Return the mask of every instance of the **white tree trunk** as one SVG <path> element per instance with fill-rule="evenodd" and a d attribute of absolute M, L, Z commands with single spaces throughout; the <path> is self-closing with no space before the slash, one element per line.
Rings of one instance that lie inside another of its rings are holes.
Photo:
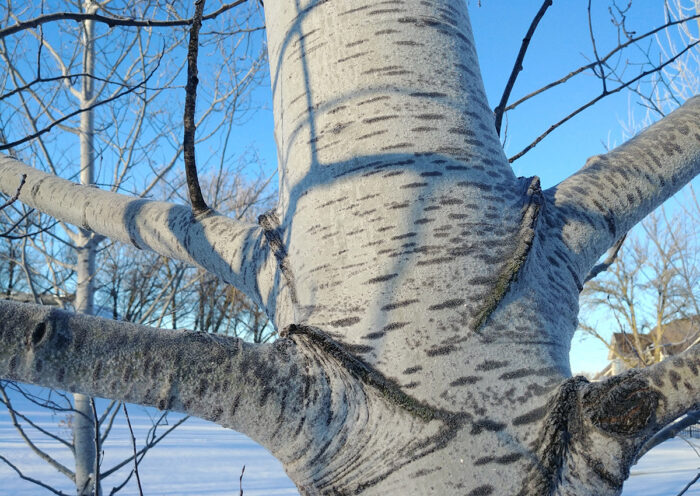
<path fill-rule="evenodd" d="M 95 490 L 96 461 L 97 450 L 95 429 L 96 423 L 90 397 L 76 392 L 74 396 L 73 432 L 75 468 L 75 483 L 78 496 L 89 496 L 102 493 L 99 487 Z M 91 232 L 80 229 L 78 235 L 76 245 L 78 250 L 76 269 L 77 283 L 75 305 L 76 312 L 90 315 L 94 314 L 94 285 L 96 248 Z M 94 112 L 89 110 L 80 113 L 80 183 L 89 186 L 94 185 Z M 94 74 L 94 21 L 84 21 L 83 26 L 83 73 L 90 75 Z M 88 108 L 93 102 L 93 93 L 94 83 L 91 77 L 82 77 L 81 108 Z M 96 7 L 91 0 L 86 0 L 83 6 L 85 12 L 95 13 Z"/>
<path fill-rule="evenodd" d="M 280 199 L 277 209 L 260 217 L 260 228 L 209 215 L 199 219 L 181 208 L 82 188 L 30 169 L 10 158 L 0 158 L 0 189 L 13 192 L 20 173 L 28 176 L 20 200 L 67 221 L 166 255 L 194 262 L 240 288 L 264 307 L 284 337 L 273 344 L 252 346 L 236 340 L 189 332 L 163 331 L 0 301 L 0 376 L 193 413 L 250 435 L 278 457 L 302 494 L 425 495 L 618 495 L 636 453 L 647 439 L 677 416 L 700 406 L 700 346 L 672 360 L 596 384 L 570 377 L 568 354 L 576 323 L 581 282 L 600 255 L 641 218 L 700 171 L 700 98 L 696 98 L 619 149 L 597 158 L 555 188 L 541 191 L 538 178 L 515 178 L 503 154 L 483 90 L 465 3 L 461 0 L 363 2 L 279 0 L 265 3 L 279 161 Z"/>

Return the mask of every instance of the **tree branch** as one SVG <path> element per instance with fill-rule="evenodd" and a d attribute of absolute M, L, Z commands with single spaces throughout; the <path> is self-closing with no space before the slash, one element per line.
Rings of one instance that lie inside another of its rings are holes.
<path fill-rule="evenodd" d="M 206 0 L 196 0 L 195 5 L 195 15 L 190 31 L 190 37 L 187 58 L 188 65 L 184 117 L 184 133 L 183 146 L 186 177 L 190 202 L 195 215 L 201 215 L 206 213 L 210 210 L 203 197 L 198 179 L 195 152 L 195 113 L 198 78 L 197 61 L 199 45 L 199 31 L 201 27 L 203 10 Z"/>
<path fill-rule="evenodd" d="M 90 316 L 74 314 L 53 308 L 2 301 L 0 305 L 0 377 L 30 383 L 192 414 L 246 434 L 273 451 L 290 449 L 281 439 L 296 437 L 302 443 L 296 428 L 303 405 L 307 416 L 314 411 L 312 395 L 324 395 L 327 383 L 313 379 L 320 372 L 291 340 L 280 340 L 272 344 L 252 345 L 235 338 L 210 335 L 200 332 L 157 329 Z M 319 403 L 318 411 L 327 416 L 327 407 Z"/>
<path fill-rule="evenodd" d="M 18 198 L 23 186 L 24 186 L 26 180 L 26 176 L 24 173 L 20 178 L 20 182 L 13 196 L 9 198 L 6 202 L 0 205 L 0 211 L 7 207 L 14 203 Z"/>
<path fill-rule="evenodd" d="M 700 96 L 690 99 L 681 107 L 624 144 L 608 153 L 590 158 L 584 167 L 561 183 L 547 191 L 547 195 L 554 198 L 554 214 L 560 218 L 563 240 L 571 254 L 580 278 L 584 277 L 602 254 L 639 221 L 693 178 L 700 170 Z"/>
<path fill-rule="evenodd" d="M 519 152 L 507 159 L 511 163 L 519 159 L 543 140 L 547 136 L 556 129 L 583 111 L 610 95 L 618 92 L 645 78 L 645 77 L 660 71 L 686 53 L 700 44 L 699 40 L 685 47 L 685 48 L 680 52 L 664 62 L 647 71 L 642 72 L 635 77 L 610 90 L 606 88 L 597 96 L 575 110 L 557 122 L 553 124 L 528 145 Z"/>
<path fill-rule="evenodd" d="M 624 234 L 610 249 L 608 255 L 604 261 L 594 266 L 584 280 L 584 284 L 593 279 L 602 272 L 606 271 L 615 261 L 622 246 L 626 238 L 627 234 Z"/>
<path fill-rule="evenodd" d="M 649 451 L 656 446 L 669 439 L 674 437 L 685 429 L 700 422 L 700 410 L 697 410 L 690 412 L 684 417 L 666 426 L 651 437 L 641 448 L 637 455 L 636 462 Z"/>
<path fill-rule="evenodd" d="M 547 10 L 552 4 L 552 0 L 544 0 L 544 2 L 535 16 L 524 38 L 509 78 L 499 103 L 494 111 L 496 132 L 500 136 L 502 120 L 508 100 L 518 75 L 523 68 L 522 64 L 530 42 L 537 26 Z"/>
<path fill-rule="evenodd" d="M 79 185 L 37 170 L 9 157 L 0 155 L 0 191 L 6 192 L 13 189 L 10 179 L 21 174 L 27 174 L 26 184 L 19 198 L 26 204 L 66 222 L 142 249 L 147 249 L 169 257 L 202 267 L 243 292 L 262 308 L 266 308 L 268 297 L 273 288 L 276 265 L 265 240 L 264 232 L 260 227 L 233 220 L 217 213 L 196 220 L 188 207 L 169 203 L 150 201 Z"/>
<path fill-rule="evenodd" d="M 31 29 L 47 23 L 63 20 L 69 20 L 77 22 L 82 22 L 90 20 L 107 24 L 110 28 L 116 26 L 149 27 L 163 27 L 186 26 L 190 25 L 194 22 L 194 18 L 170 20 L 163 21 L 146 19 L 137 19 L 122 17 L 111 17 L 93 13 L 61 12 L 57 13 L 46 14 L 27 21 L 18 23 L 0 30 L 0 39 L 24 30 Z M 210 20 L 231 9 L 246 2 L 248 0 L 237 0 L 237 1 L 223 5 L 216 11 L 202 17 L 202 20 Z"/>

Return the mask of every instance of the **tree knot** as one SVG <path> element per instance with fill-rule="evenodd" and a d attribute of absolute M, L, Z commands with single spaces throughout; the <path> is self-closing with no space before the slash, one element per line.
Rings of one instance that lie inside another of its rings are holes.
<path fill-rule="evenodd" d="M 641 376 L 638 371 L 634 370 L 620 376 L 614 377 L 602 383 L 593 384 L 585 390 L 582 397 L 583 413 L 596 427 L 606 432 L 626 437 L 632 436 L 636 437 L 643 431 L 652 427 L 655 421 L 655 414 L 661 396 L 650 387 L 646 379 Z"/>

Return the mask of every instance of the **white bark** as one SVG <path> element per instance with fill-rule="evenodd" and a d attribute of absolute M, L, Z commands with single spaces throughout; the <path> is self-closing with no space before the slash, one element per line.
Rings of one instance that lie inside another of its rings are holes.
<path fill-rule="evenodd" d="M 0 301 L 0 376 L 185 411 L 240 430 L 262 443 L 280 460 L 303 494 L 618 495 L 638 447 L 673 418 L 698 405 L 697 346 L 678 361 L 655 368 L 662 377 L 631 373 L 597 385 L 569 375 L 568 352 L 576 324 L 580 282 L 600 255 L 627 229 L 697 173 L 700 148 L 700 99 L 696 98 L 647 133 L 590 164 L 556 188 L 542 193 L 537 178 L 515 178 L 503 155 L 485 99 L 463 0 L 406 1 L 378 3 L 281 0 L 265 5 L 280 169 L 280 200 L 276 210 L 260 217 L 262 229 L 211 216 L 195 220 L 184 207 L 135 200 L 75 185 L 31 171 L 13 159 L 0 158 L 0 189 L 11 192 L 21 172 L 28 175 L 20 200 L 87 229 L 199 265 L 246 292 L 267 311 L 285 337 L 271 345 L 252 346 L 196 333 L 164 332 Z"/>
<path fill-rule="evenodd" d="M 48 214 L 80 227 L 139 248 L 152 250 L 162 255 L 197 265 L 217 275 L 224 281 L 237 287 L 263 308 L 275 302 L 270 300 L 273 285 L 274 259 L 265 243 L 264 231 L 258 226 L 246 224 L 215 213 L 202 218 L 194 218 L 188 207 L 169 203 L 144 200 L 97 189 L 80 187 L 73 183 L 32 168 L 3 154 L 0 158 L 0 192 L 10 185 L 17 186 L 21 174 L 27 174 L 22 201 Z"/>
<path fill-rule="evenodd" d="M 78 496 L 88 496 L 101 494 L 100 484 L 95 488 L 96 474 L 99 469 L 97 457 L 100 448 L 96 444 L 96 421 L 93 412 L 91 398 L 75 392 L 74 397 L 73 436 L 75 468 L 75 485 Z M 90 315 L 94 314 L 94 288 L 96 245 L 90 232 L 80 230 L 76 238 L 77 254 L 76 273 L 77 281 L 75 305 L 76 312 Z M 80 184 L 91 187 L 94 183 L 94 111 L 88 110 L 80 114 Z M 95 55 L 94 42 L 94 21 L 84 21 L 83 26 L 82 46 L 83 52 L 83 73 L 90 75 L 94 74 Z M 80 97 L 81 108 L 87 108 L 93 103 L 94 93 L 93 89 L 94 85 L 93 78 L 83 76 Z M 86 13 L 95 13 L 96 7 L 91 0 L 87 0 L 82 4 Z"/>

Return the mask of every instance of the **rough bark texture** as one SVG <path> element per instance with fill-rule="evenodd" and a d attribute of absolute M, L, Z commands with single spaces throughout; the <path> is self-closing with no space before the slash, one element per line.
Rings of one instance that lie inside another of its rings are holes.
<path fill-rule="evenodd" d="M 698 404 L 698 347 L 676 360 L 595 385 L 569 375 L 568 351 L 576 325 L 581 282 L 600 255 L 642 217 L 700 170 L 700 98 L 696 98 L 621 148 L 592 161 L 557 187 L 542 192 L 537 178 L 515 178 L 503 154 L 483 90 L 465 3 L 461 0 L 361 2 L 279 0 L 265 3 L 279 161 L 280 199 L 276 209 L 260 217 L 260 226 L 242 226 L 215 215 L 196 220 L 171 205 L 142 202 L 80 188 L 30 171 L 20 199 L 65 220 L 166 255 L 195 262 L 242 289 L 263 306 L 285 337 L 273 344 L 256 346 L 196 333 L 151 330 L 0 301 L 0 376 L 190 412 L 251 435 L 278 457 L 303 494 L 618 495 L 637 450 L 657 429 Z M 10 193 L 26 167 L 6 157 L 0 160 L 0 185 Z"/>

